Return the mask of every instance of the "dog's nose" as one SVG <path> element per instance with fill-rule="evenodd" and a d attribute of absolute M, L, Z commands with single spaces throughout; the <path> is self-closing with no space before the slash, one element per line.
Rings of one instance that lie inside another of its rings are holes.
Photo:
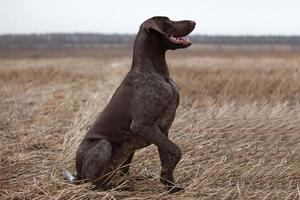
<path fill-rule="evenodd" d="M 190 25 L 194 28 L 196 26 L 196 22 L 194 21 L 190 21 Z"/>

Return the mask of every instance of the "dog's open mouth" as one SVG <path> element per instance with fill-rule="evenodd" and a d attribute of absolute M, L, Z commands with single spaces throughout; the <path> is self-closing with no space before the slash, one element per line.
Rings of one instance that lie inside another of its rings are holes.
<path fill-rule="evenodd" d="M 192 44 L 192 43 L 189 38 L 188 36 L 181 37 L 177 37 L 171 36 L 169 37 L 172 42 L 176 44 L 180 44 L 179 45 L 181 44 L 185 46 L 188 46 Z"/>

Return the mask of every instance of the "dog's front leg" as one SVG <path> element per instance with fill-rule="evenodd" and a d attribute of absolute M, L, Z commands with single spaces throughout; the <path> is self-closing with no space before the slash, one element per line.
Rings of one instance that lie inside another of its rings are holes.
<path fill-rule="evenodd" d="M 175 167 L 177 163 L 172 162 L 172 159 L 170 159 L 170 153 L 164 150 L 159 148 L 159 150 L 158 148 L 161 164 L 161 178 L 160 180 L 163 184 L 171 186 L 174 186 L 174 179 L 173 172 Z M 168 137 L 168 131 L 164 131 L 160 130 Z"/>
<path fill-rule="evenodd" d="M 183 189 L 183 188 L 176 186 L 174 180 L 173 176 L 173 172 L 177 164 L 181 158 L 182 153 L 180 148 L 170 140 L 169 140 L 167 136 L 161 132 L 157 125 L 158 124 L 152 124 L 152 125 L 145 123 L 133 120 L 133 121 L 130 127 L 133 133 L 137 134 L 143 137 L 147 142 L 155 144 L 158 148 L 160 152 L 162 165 L 163 169 L 162 174 L 162 183 L 164 183 L 167 187 L 171 194 L 172 193 L 177 192 Z"/>
<path fill-rule="evenodd" d="M 182 190 L 183 190 L 183 188 L 179 186 L 176 186 L 174 179 L 173 173 L 176 166 L 178 162 L 176 160 L 172 159 L 172 155 L 168 152 L 162 149 L 158 148 L 161 164 L 161 175 L 160 179 L 161 183 L 162 183 L 167 186 L 167 187 L 171 194 L 172 193 L 178 192 Z"/>
<path fill-rule="evenodd" d="M 174 183 L 174 179 L 173 172 L 175 167 L 177 163 L 172 163 L 172 159 L 170 159 L 170 155 L 171 156 L 169 152 L 165 151 L 162 149 L 158 149 L 161 166 L 161 170 L 160 177 L 161 177 L 160 182 L 166 185 L 169 185 L 170 183 Z M 164 131 L 160 130 L 168 137 L 169 136 L 169 132 L 168 131 Z"/>

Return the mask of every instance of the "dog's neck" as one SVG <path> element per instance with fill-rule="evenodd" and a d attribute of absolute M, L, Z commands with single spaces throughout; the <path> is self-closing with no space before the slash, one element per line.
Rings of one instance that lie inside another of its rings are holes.
<path fill-rule="evenodd" d="M 135 39 L 133 51 L 133 56 L 132 69 L 138 69 L 143 71 L 146 72 L 150 70 L 154 71 L 153 70 L 161 75 L 165 76 L 169 76 L 169 72 L 166 61 L 165 56 L 165 54 L 166 50 L 162 49 L 159 43 L 152 40 L 154 39 L 150 38 L 149 38 L 145 32 L 140 31 L 136 37 Z"/>

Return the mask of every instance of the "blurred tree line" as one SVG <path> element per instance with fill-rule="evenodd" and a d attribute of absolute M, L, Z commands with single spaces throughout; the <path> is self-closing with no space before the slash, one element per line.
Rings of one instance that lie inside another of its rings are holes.
<path fill-rule="evenodd" d="M 132 44 L 134 40 L 135 35 L 131 34 L 33 34 L 23 35 L 0 35 L 0 49 L 32 49 L 30 48 L 39 49 L 59 49 L 83 47 L 91 47 L 99 45 L 108 44 Z M 282 44 L 287 45 L 300 45 L 300 36 L 228 36 L 196 35 L 189 36 L 194 43 L 207 44 L 215 44 L 220 45 L 224 44 L 239 45 L 250 44 L 263 45 L 267 44 L 272 45 L 278 45 Z"/>

